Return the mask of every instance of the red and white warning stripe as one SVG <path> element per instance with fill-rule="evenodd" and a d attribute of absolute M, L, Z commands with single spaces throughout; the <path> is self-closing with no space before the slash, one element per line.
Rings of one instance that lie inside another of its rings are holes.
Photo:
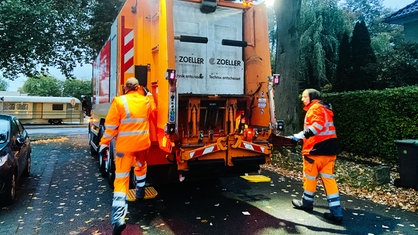
<path fill-rule="evenodd" d="M 218 151 L 218 149 L 217 145 L 212 145 L 214 146 L 211 146 L 203 148 L 193 151 L 192 150 L 189 154 L 189 157 L 190 159 L 202 156 L 207 154 L 212 153 L 216 151 Z"/>
<path fill-rule="evenodd" d="M 125 25 L 125 18 L 126 17 L 122 16 L 122 22 L 121 49 L 121 61 L 123 61 L 122 68 L 122 76 L 124 77 L 126 72 L 127 73 L 134 73 L 134 30 L 131 28 L 127 28 Z M 124 78 L 123 81 L 125 80 Z"/>
<path fill-rule="evenodd" d="M 240 146 L 240 148 L 241 148 L 257 152 L 264 153 L 265 151 L 265 147 L 257 145 L 254 145 L 250 143 L 246 142 L 242 142 Z"/>

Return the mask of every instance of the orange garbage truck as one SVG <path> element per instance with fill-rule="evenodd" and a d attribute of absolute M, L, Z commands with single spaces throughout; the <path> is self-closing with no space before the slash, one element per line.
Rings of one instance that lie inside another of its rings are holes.
<path fill-rule="evenodd" d="M 92 116 L 89 125 L 89 141 L 91 153 L 99 158 L 99 166 L 102 174 L 112 181 L 114 177 L 114 143 L 110 147 L 108 156 L 98 156 L 99 141 L 104 132 L 104 122 L 111 102 L 114 97 L 122 94 L 122 86 L 129 77 L 137 77 L 140 85 L 146 88 L 152 93 L 158 110 L 157 119 L 150 127 L 152 145 L 147 156 L 148 172 L 147 176 L 152 180 L 163 179 L 173 181 L 203 177 L 212 177 L 227 174 L 237 174 L 257 172 L 261 165 L 269 162 L 272 152 L 272 145 L 269 141 L 269 136 L 274 132 L 277 125 L 274 115 L 273 92 L 273 81 L 271 73 L 267 20 L 264 4 L 253 5 L 246 2 L 226 0 L 127 0 L 111 27 L 111 33 L 107 41 L 93 63 L 93 86 Z"/>

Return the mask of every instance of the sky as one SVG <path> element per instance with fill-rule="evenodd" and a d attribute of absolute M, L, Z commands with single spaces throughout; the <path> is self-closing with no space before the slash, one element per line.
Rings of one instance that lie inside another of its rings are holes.
<path fill-rule="evenodd" d="M 416 0 L 384 0 L 383 3 L 384 6 L 391 9 L 398 10 L 406 6 L 415 1 Z"/>
<path fill-rule="evenodd" d="M 82 66 L 75 67 L 74 74 L 77 79 L 87 80 L 91 80 L 92 70 L 92 66 L 90 65 L 86 65 Z M 383 6 L 391 9 L 395 11 L 400 9 L 406 6 L 415 1 L 416 0 L 383 0 Z M 18 89 L 23 86 L 23 85 L 27 78 L 21 77 L 12 82 L 8 81 L 9 84 L 8 91 L 17 91 L 17 88 Z M 53 68 L 48 69 L 50 70 L 51 75 L 59 79 L 63 80 L 66 78 L 58 71 L 60 70 Z M 273 0 L 265 0 L 268 1 L 275 1 Z"/>

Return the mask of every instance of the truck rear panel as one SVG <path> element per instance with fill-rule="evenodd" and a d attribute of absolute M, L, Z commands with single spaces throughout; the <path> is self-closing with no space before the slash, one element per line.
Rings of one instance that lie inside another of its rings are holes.
<path fill-rule="evenodd" d="M 109 86 L 109 102 L 113 99 L 112 94 L 119 95 L 126 79 L 132 76 L 137 77 L 140 83 L 151 91 L 157 104 L 158 114 L 157 123 L 152 123 L 151 133 L 152 147 L 147 161 L 151 172 L 153 168 L 168 168 L 181 175 L 224 173 L 231 171 L 240 173 L 257 170 L 260 164 L 268 163 L 273 146 L 268 142 L 274 120 L 271 107 L 270 59 L 266 16 L 263 5 L 248 7 L 241 4 L 223 0 L 214 1 L 204 1 L 192 0 L 188 1 L 174 0 L 161 1 L 127 0 L 115 22 L 110 39 Z M 94 123 L 93 128 L 98 136 L 108 110 L 98 101 L 93 105 Z"/>

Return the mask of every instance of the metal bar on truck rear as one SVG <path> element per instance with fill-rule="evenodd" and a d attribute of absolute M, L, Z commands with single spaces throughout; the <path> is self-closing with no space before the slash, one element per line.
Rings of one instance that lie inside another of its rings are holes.
<path fill-rule="evenodd" d="M 207 37 L 191 36 L 183 35 L 179 35 L 181 36 L 175 36 L 174 39 L 179 40 L 182 42 L 201 43 L 206 43 L 208 42 L 208 38 Z"/>
<path fill-rule="evenodd" d="M 245 41 L 232 40 L 226 39 L 222 39 L 222 45 L 230 46 L 241 47 L 247 47 L 248 43 Z"/>

